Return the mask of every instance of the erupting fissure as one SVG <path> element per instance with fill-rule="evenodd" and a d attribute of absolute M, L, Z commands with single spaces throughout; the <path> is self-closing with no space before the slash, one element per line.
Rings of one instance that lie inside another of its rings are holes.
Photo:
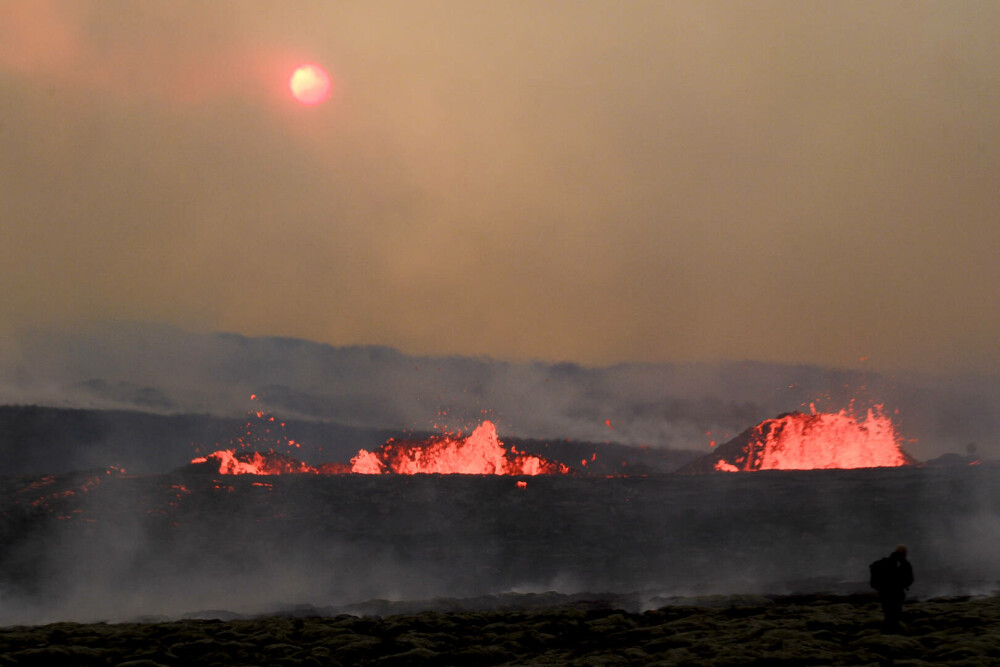
<path fill-rule="evenodd" d="M 513 446 L 508 450 L 499 439 L 494 424 L 489 421 L 484 421 L 467 436 L 449 434 L 416 441 L 391 439 L 373 451 L 361 449 L 350 463 L 326 463 L 312 466 L 292 457 L 277 453 L 272 449 L 265 452 L 255 451 L 239 451 L 235 448 L 219 450 L 192 460 L 191 464 L 211 464 L 213 468 L 217 465 L 219 474 L 236 475 L 244 474 L 269 475 L 294 473 L 327 474 L 355 473 L 360 474 L 460 474 L 483 475 L 526 475 L 567 474 L 570 470 L 565 464 L 549 461 L 540 456 L 518 451 Z"/>
<path fill-rule="evenodd" d="M 432 438 L 425 441 L 406 441 L 390 440 L 373 452 L 362 449 L 351 461 L 353 473 L 378 474 L 388 473 L 407 474 L 434 473 L 441 474 L 518 475 L 564 474 L 569 472 L 569 468 L 563 464 L 549 461 L 539 456 L 506 449 L 499 439 L 494 424 L 488 420 L 482 422 L 468 437 L 444 435 Z"/>
<path fill-rule="evenodd" d="M 200 464 L 207 463 L 209 459 L 219 463 L 219 474 L 245 474 L 268 475 L 294 473 L 318 473 L 317 469 L 291 457 L 272 452 L 237 452 L 232 449 L 216 451 L 204 457 L 199 457 L 192 460 L 191 464 Z"/>
<path fill-rule="evenodd" d="M 729 442 L 720 446 L 708 457 L 679 472 L 782 470 L 845 469 L 905 466 L 916 463 L 900 446 L 901 440 L 891 419 L 884 414 L 881 406 L 870 407 L 861 419 L 851 409 L 830 413 L 816 412 L 812 405 L 810 414 L 794 412 L 763 421 Z"/>
<path fill-rule="evenodd" d="M 242 432 L 230 439 L 229 448 L 217 450 L 207 455 L 193 459 L 191 464 L 205 464 L 211 461 L 218 464 L 220 474 L 246 474 L 267 475 L 293 473 L 316 473 L 320 471 L 299 460 L 274 451 L 275 446 L 289 450 L 302 447 L 299 443 L 284 434 L 285 423 L 261 410 L 252 410 L 247 413 L 248 419 Z M 260 401 L 256 394 L 251 394 L 250 401 Z"/>

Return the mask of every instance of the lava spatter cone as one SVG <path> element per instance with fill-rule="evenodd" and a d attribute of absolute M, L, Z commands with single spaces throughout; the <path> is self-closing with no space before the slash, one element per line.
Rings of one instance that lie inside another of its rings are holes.
<path fill-rule="evenodd" d="M 797 412 L 786 413 L 753 426 L 731 440 L 717 447 L 712 453 L 685 466 L 676 472 L 683 474 L 700 474 L 714 472 L 743 472 L 763 470 L 795 470 L 871 468 L 915 465 L 917 461 L 902 449 L 900 437 L 892 420 L 876 405 L 860 417 L 845 409 L 835 413 L 812 412 L 808 414 Z"/>

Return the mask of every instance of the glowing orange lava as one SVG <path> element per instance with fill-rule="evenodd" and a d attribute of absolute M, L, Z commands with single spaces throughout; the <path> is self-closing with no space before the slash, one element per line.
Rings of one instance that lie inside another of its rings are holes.
<path fill-rule="evenodd" d="M 494 423 L 485 420 L 468 437 L 454 436 L 440 436 L 417 442 L 391 440 L 373 452 L 362 449 L 352 460 L 352 472 L 363 474 L 395 473 L 400 474 L 421 474 L 528 475 L 564 474 L 569 472 L 569 468 L 562 464 L 548 461 L 542 457 L 517 451 L 513 447 L 509 452 L 499 440 Z"/>
<path fill-rule="evenodd" d="M 791 413 L 764 421 L 728 443 L 716 448 L 714 470 L 729 472 L 764 470 L 846 469 L 902 466 L 915 463 L 900 447 L 900 438 L 891 419 L 883 413 L 880 405 L 868 409 L 862 420 L 848 410 L 832 413 Z"/>
<path fill-rule="evenodd" d="M 269 475 L 295 473 L 318 473 L 317 469 L 295 459 L 272 452 L 237 452 L 231 449 L 214 452 L 204 457 L 199 457 L 192 460 L 191 464 L 201 464 L 208 463 L 210 458 L 214 462 L 218 462 L 220 474 L 244 474 Z"/>
<path fill-rule="evenodd" d="M 267 475 L 293 473 L 316 473 L 343 472 L 346 466 L 342 464 L 325 464 L 319 468 L 314 468 L 292 457 L 276 452 L 275 446 L 287 450 L 300 449 L 302 444 L 284 435 L 285 424 L 263 410 L 252 410 L 247 413 L 248 418 L 243 431 L 229 440 L 229 447 L 217 450 L 209 454 L 193 459 L 190 464 L 217 464 L 219 474 L 248 474 Z M 260 400 L 256 394 L 251 394 L 250 401 Z"/>
<path fill-rule="evenodd" d="M 230 442 L 234 446 L 192 459 L 191 464 L 209 465 L 220 474 L 231 475 L 249 474 L 270 475 L 295 473 L 318 474 L 422 474 L 528 475 L 563 474 L 570 472 L 568 467 L 532 454 L 517 451 L 516 447 L 506 449 L 499 439 L 493 422 L 485 421 L 466 437 L 459 435 L 436 436 L 420 441 L 390 440 L 374 451 L 360 450 L 350 463 L 329 462 L 312 466 L 292 457 L 275 452 L 273 448 L 262 451 L 253 449 L 248 441 L 282 444 L 287 448 L 301 448 L 300 444 L 281 435 L 276 442 L 270 428 L 265 428 L 262 438 L 254 424 L 270 424 L 276 420 L 263 412 L 251 412 L 245 434 Z"/>

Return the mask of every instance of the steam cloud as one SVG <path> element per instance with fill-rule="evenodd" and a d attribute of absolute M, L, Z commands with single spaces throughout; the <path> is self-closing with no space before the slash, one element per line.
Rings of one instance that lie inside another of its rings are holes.
<path fill-rule="evenodd" d="M 0 623 L 114 619 L 151 615 L 258 613 L 303 603 L 333 612 L 370 598 L 409 600 L 538 591 L 642 591 L 649 595 L 826 589 L 853 590 L 862 585 L 866 564 L 894 542 L 907 542 L 920 565 L 922 594 L 986 590 L 1000 577 L 992 537 L 1000 533 L 994 466 L 931 468 L 894 471 L 835 471 L 737 476 L 531 479 L 523 489 L 507 478 L 357 476 L 256 479 L 179 470 L 155 476 L 108 475 L 91 484 L 93 472 L 55 478 L 49 497 L 62 504 L 58 515 L 38 515 L 28 478 L 6 477 L 5 516 L 26 519 L 6 524 Z M 505 436 L 607 440 L 660 447 L 702 447 L 770 416 L 813 402 L 839 409 L 851 399 L 884 403 L 906 436 L 919 438 L 905 447 L 920 458 L 978 441 L 987 458 L 997 424 L 997 381 L 989 378 L 886 377 L 814 367 L 755 364 L 623 365 L 603 368 L 454 357 L 413 357 L 380 347 L 336 348 L 300 340 L 191 333 L 164 326 L 116 324 L 70 333 L 49 329 L 13 341 L 0 363 L 0 402 L 141 410 L 150 416 L 197 413 L 243 416 L 251 392 L 282 419 L 342 421 L 344 428 L 426 429 L 432 421 L 478 423 L 488 411 Z M 155 442 L 133 442 L 140 452 L 155 460 Z"/>
<path fill-rule="evenodd" d="M 411 357 L 386 347 L 333 347 L 296 339 L 244 337 L 230 334 L 194 334 L 167 326 L 119 323 L 68 332 L 57 329 L 40 330 L 11 342 L 0 360 L 0 403 L 142 410 L 161 414 L 200 413 L 238 417 L 247 409 L 249 395 L 258 394 L 265 409 L 286 419 L 331 421 L 352 427 L 428 431 L 437 421 L 452 428 L 469 428 L 487 417 L 496 422 L 502 437 L 570 439 L 708 451 L 709 441 L 723 442 L 759 421 L 815 404 L 819 410 L 838 411 L 854 400 L 861 406 L 883 404 L 905 440 L 904 447 L 920 460 L 976 445 L 983 456 L 995 455 L 995 434 L 1000 428 L 1000 378 L 980 376 L 883 375 L 818 367 L 754 363 L 628 364 L 599 368 L 576 365 L 502 361 L 463 357 Z"/>
<path fill-rule="evenodd" d="M 221 488 L 215 476 L 192 473 L 140 478 L 113 477 L 61 507 L 75 513 L 72 519 L 40 521 L 4 546 L 0 624 L 75 619 L 79 620 L 288 611 L 302 604 L 331 613 L 363 609 L 353 604 L 374 599 L 420 601 L 433 607 L 432 598 L 472 598 L 511 592 L 638 592 L 649 598 L 720 593 L 855 592 L 867 588 L 867 564 L 899 542 L 907 543 L 917 568 L 916 596 L 986 592 L 1000 580 L 995 538 L 1000 532 L 997 467 L 760 473 L 749 475 L 626 477 L 609 480 L 562 477 L 532 478 L 522 490 L 510 478 L 455 476 L 314 476 L 269 478 L 267 487 L 250 477 L 227 478 Z"/>

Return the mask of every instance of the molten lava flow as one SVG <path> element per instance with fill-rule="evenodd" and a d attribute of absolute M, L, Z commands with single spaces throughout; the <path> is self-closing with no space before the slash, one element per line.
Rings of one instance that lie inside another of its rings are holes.
<path fill-rule="evenodd" d="M 366 474 L 396 473 L 401 474 L 421 474 L 530 475 L 569 473 L 569 469 L 565 465 L 548 461 L 542 457 L 513 450 L 508 451 L 499 440 L 493 422 L 483 421 L 468 437 L 454 436 L 440 436 L 417 442 L 391 440 L 373 452 L 362 449 L 352 460 L 352 472 Z"/>
<path fill-rule="evenodd" d="M 11 495 L 15 506 L 33 512 L 43 512 L 61 521 L 76 520 L 93 523 L 94 519 L 87 517 L 84 509 L 72 506 L 79 503 L 82 496 L 102 485 L 109 476 L 123 477 L 116 466 L 99 472 L 71 473 L 64 475 L 47 475 L 27 483 L 22 488 L 16 488 Z"/>
<path fill-rule="evenodd" d="M 512 448 L 508 451 L 499 440 L 493 424 L 486 420 L 467 437 L 447 435 L 434 437 L 419 442 L 390 440 L 372 452 L 362 449 L 349 463 L 329 462 L 312 466 L 290 456 L 276 453 L 273 444 L 285 449 L 300 448 L 301 444 L 286 437 L 283 432 L 285 425 L 263 411 L 251 411 L 243 433 L 229 441 L 229 446 L 192 460 L 190 464 L 217 466 L 219 474 L 236 475 L 244 474 L 265 475 L 296 473 L 321 474 L 380 474 L 384 473 L 415 474 L 419 473 L 497 475 L 532 475 L 569 473 L 567 466 Z M 250 400 L 259 400 L 255 394 Z"/>
<path fill-rule="evenodd" d="M 204 457 L 199 457 L 192 460 L 191 464 L 201 464 L 208 463 L 210 459 L 219 463 L 219 474 L 245 474 L 268 475 L 295 473 L 318 473 L 316 469 L 296 459 L 272 452 L 237 452 L 231 449 L 216 451 Z"/>
<path fill-rule="evenodd" d="M 284 435 L 285 423 L 279 421 L 273 416 L 261 410 L 252 410 L 247 413 L 248 417 L 243 432 L 230 439 L 229 447 L 215 451 L 205 456 L 194 458 L 190 464 L 217 464 L 219 474 L 245 474 L 268 475 L 294 473 L 326 473 L 331 471 L 330 466 L 325 466 L 320 470 L 294 458 L 275 452 L 275 446 L 290 450 L 294 448 L 301 448 L 301 444 Z M 250 401 L 260 400 L 256 394 L 251 394 Z"/>
<path fill-rule="evenodd" d="M 717 448 L 713 470 L 730 472 L 777 469 L 784 470 L 807 470 L 812 469 L 894 467 L 912 464 L 913 460 L 900 449 L 900 439 L 890 418 L 883 414 L 880 405 L 868 410 L 862 420 L 846 409 L 836 413 L 791 413 L 767 420 L 749 430 L 729 443 Z"/>

